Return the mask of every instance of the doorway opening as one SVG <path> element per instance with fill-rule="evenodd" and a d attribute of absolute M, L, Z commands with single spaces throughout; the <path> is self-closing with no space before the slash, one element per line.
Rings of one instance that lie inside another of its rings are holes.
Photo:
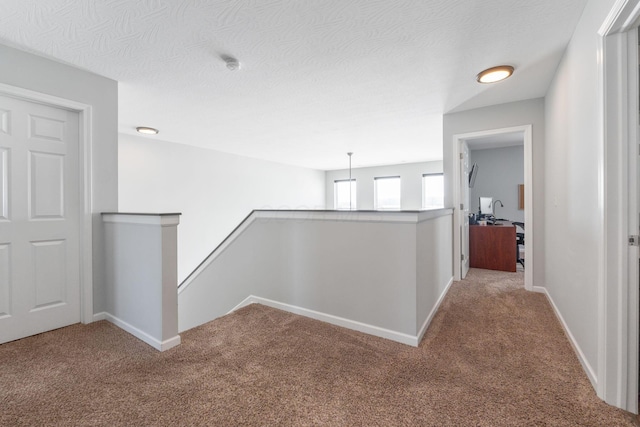
<path fill-rule="evenodd" d="M 523 205 L 524 221 L 516 221 L 525 223 L 529 237 L 533 235 L 535 228 L 533 220 L 532 173 L 532 124 L 514 127 L 497 129 L 454 135 L 454 158 L 460 159 L 454 163 L 453 176 L 454 180 L 454 206 L 456 210 L 454 217 L 454 280 L 461 280 L 465 276 L 469 266 L 469 215 L 475 206 L 472 202 L 468 178 L 469 158 L 469 151 L 476 149 L 486 149 L 521 145 L 523 149 L 523 178 L 524 184 Z M 530 291 L 534 290 L 533 283 L 533 268 L 534 264 L 533 251 L 533 239 L 529 238 L 524 247 L 524 259 L 528 268 L 524 268 L 525 288 Z M 514 201 L 518 194 L 518 184 L 513 187 Z M 514 240 L 514 252 L 517 245 Z"/>

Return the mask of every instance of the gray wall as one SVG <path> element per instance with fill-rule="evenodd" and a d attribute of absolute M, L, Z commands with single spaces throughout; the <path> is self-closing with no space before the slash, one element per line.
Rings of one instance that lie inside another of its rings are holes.
<path fill-rule="evenodd" d="M 352 169 L 352 177 L 357 183 L 357 196 L 356 205 L 358 210 L 374 210 L 374 177 L 401 176 L 401 210 L 419 210 L 422 206 L 422 175 L 428 173 L 442 173 L 442 161 L 437 161 L 414 163 Z M 326 171 L 326 209 L 334 209 L 334 180 L 349 179 L 349 169 Z"/>
<path fill-rule="evenodd" d="M 178 281 L 182 281 L 253 209 L 325 209 L 325 172 L 287 165 L 154 139 L 120 134 L 119 140 L 119 205 L 122 212 L 182 212 L 181 222 L 178 228 Z"/>
<path fill-rule="evenodd" d="M 234 233 L 233 239 L 179 290 L 179 330 L 184 331 L 225 314 L 251 295 L 294 307 L 298 307 L 328 316 L 324 321 L 331 321 L 331 315 L 348 320 L 347 327 L 355 327 L 354 322 L 368 327 L 370 333 L 379 332 L 390 339 L 417 337 L 434 312 L 452 278 L 452 210 L 429 210 L 418 214 L 382 212 L 284 212 L 272 213 L 256 212 L 247 227 Z"/>
<path fill-rule="evenodd" d="M 470 191 L 470 204 L 472 212 L 478 212 L 479 206 L 478 198 L 482 196 L 491 197 L 495 200 L 501 200 L 504 207 L 497 206 L 494 211 L 498 218 L 504 218 L 514 221 L 524 222 L 524 210 L 518 210 L 518 184 L 524 184 L 524 146 L 519 146 L 510 147 L 474 150 L 470 150 L 470 164 L 477 163 L 479 168 L 474 187 Z"/>
<path fill-rule="evenodd" d="M 117 211 L 117 172 L 118 166 L 117 149 L 117 100 L 117 82 L 67 65 L 5 46 L 0 44 L 0 82 L 5 84 L 86 104 L 92 106 L 92 119 L 93 131 L 91 135 L 92 147 L 92 171 L 91 182 L 93 193 L 91 204 L 93 215 L 93 267 L 94 313 L 104 311 L 104 298 L 105 278 L 103 260 L 103 232 L 102 223 L 99 213 L 106 211 Z"/>
<path fill-rule="evenodd" d="M 532 124 L 532 145 L 533 157 L 532 161 L 533 175 L 533 217 L 535 229 L 527 231 L 534 243 L 533 286 L 543 286 L 545 282 L 544 276 L 545 272 L 544 236 L 545 224 L 544 206 L 545 202 L 544 190 L 545 182 L 544 164 L 545 156 L 545 127 L 544 98 L 535 99 L 491 106 L 455 113 L 445 114 L 443 118 L 443 163 L 445 183 L 445 206 L 451 207 L 453 203 L 453 136 L 459 134 L 498 129 Z"/>
<path fill-rule="evenodd" d="M 598 213 L 600 202 L 602 135 L 600 81 L 598 59 L 602 52 L 598 32 L 615 2 L 611 0 L 592 0 L 588 4 L 569 44 L 545 99 L 546 136 L 544 168 L 545 180 L 544 205 L 547 228 L 544 234 L 544 253 L 546 268 L 545 286 L 591 370 L 595 376 L 600 365 L 598 358 L 598 280 L 604 269 L 599 257 L 599 252 L 605 243 Z M 612 331 L 615 336 L 620 331 Z"/>

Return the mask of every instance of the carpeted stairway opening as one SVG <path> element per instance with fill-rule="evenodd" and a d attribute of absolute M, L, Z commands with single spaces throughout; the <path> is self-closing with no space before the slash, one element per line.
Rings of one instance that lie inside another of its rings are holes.
<path fill-rule="evenodd" d="M 108 322 L 72 326 L 0 346 L 0 425 L 195 425 L 218 426 L 253 425 L 304 426 L 308 425 L 355 426 L 634 426 L 635 417 L 608 405 L 598 399 L 544 295 L 524 291 L 522 273 L 506 273 L 473 269 L 464 281 L 454 283 L 418 349 L 263 306 L 252 305 L 182 334 L 182 345 L 161 354 Z"/>

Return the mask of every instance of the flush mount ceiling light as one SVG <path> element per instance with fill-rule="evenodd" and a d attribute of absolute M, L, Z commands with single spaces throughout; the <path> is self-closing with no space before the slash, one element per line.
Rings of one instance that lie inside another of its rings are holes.
<path fill-rule="evenodd" d="M 514 71 L 514 67 L 507 65 L 501 65 L 503 66 L 498 66 L 487 69 L 479 73 L 476 78 L 479 83 L 493 83 L 504 80 L 512 75 Z"/>
<path fill-rule="evenodd" d="M 154 128 L 148 127 L 136 127 L 136 130 L 138 133 L 150 135 L 154 135 L 159 133 L 159 130 Z"/>
<path fill-rule="evenodd" d="M 229 70 L 234 71 L 239 70 L 240 68 L 240 62 L 235 58 L 227 55 L 223 55 L 222 54 L 221 59 L 223 59 L 226 64 L 226 66 Z"/>

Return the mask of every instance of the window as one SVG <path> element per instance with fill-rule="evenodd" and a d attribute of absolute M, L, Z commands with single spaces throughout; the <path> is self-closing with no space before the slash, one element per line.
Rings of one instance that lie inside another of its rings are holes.
<path fill-rule="evenodd" d="M 351 180 L 351 186 L 349 186 L 349 179 L 345 180 L 338 180 L 334 181 L 334 208 L 338 210 L 356 210 L 356 201 L 357 199 L 356 194 L 357 187 L 355 178 Z"/>
<path fill-rule="evenodd" d="M 423 209 L 436 209 L 444 207 L 444 188 L 443 173 L 438 173 L 436 174 L 423 174 L 423 191 L 422 204 Z"/>
<path fill-rule="evenodd" d="M 401 206 L 401 178 L 397 175 L 392 177 L 380 177 L 374 178 L 375 187 L 374 202 L 375 209 L 380 210 L 400 210 Z"/>

